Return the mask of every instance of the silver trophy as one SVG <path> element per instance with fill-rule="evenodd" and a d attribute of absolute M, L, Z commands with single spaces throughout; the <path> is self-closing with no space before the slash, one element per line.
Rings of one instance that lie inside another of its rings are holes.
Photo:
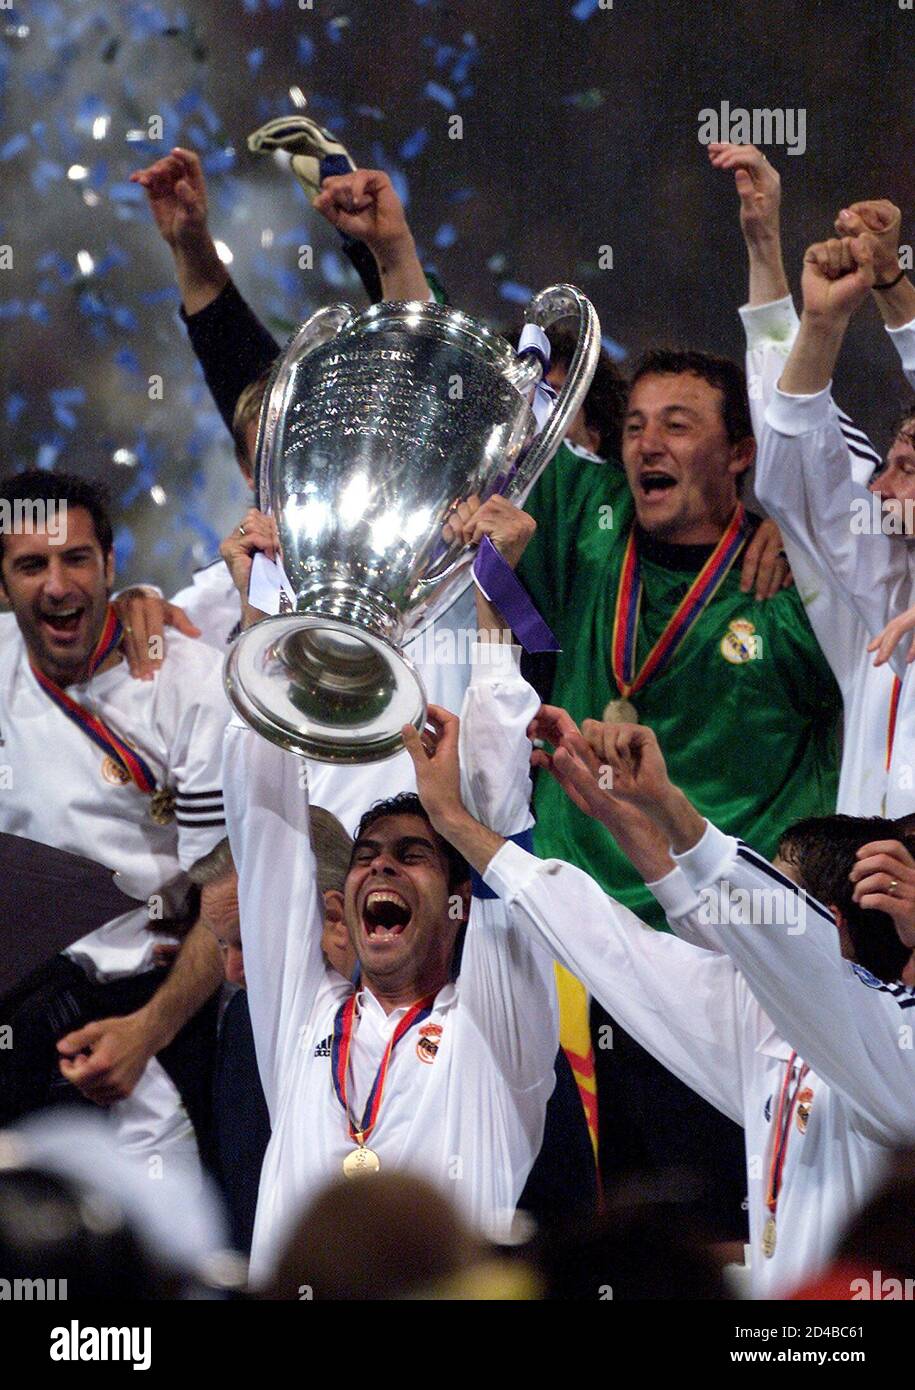
<path fill-rule="evenodd" d="M 443 539 L 443 527 L 453 507 L 477 493 L 483 500 L 497 491 L 520 504 L 558 447 L 591 382 L 599 350 L 599 324 L 594 308 L 576 288 L 564 285 L 545 289 L 531 301 L 525 319 L 545 329 L 570 315 L 577 320 L 578 346 L 548 421 L 536 438 L 531 400 L 543 369 L 536 353 L 517 354 L 478 320 L 438 304 L 383 302 L 360 314 L 347 305 L 326 306 L 301 325 L 278 364 L 262 408 L 258 441 L 259 507 L 277 520 L 284 569 L 295 593 L 295 611 L 263 620 L 240 635 L 227 658 L 225 682 L 232 703 L 258 732 L 275 743 L 321 761 L 356 764 L 386 758 L 402 747 L 401 728 L 410 722 L 421 731 L 427 714 L 422 681 L 399 647 L 444 612 L 470 582 L 474 549 Z"/>

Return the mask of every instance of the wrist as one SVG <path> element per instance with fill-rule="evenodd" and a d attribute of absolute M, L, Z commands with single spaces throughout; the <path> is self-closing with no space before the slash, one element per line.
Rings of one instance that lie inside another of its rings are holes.
<path fill-rule="evenodd" d="M 395 236 L 375 240 L 366 243 L 374 256 L 380 272 L 387 274 L 402 268 L 416 259 L 415 241 L 411 233 L 408 231 Z"/>
<path fill-rule="evenodd" d="M 659 828 L 665 836 L 673 853 L 679 855 L 694 847 L 704 834 L 705 822 L 682 791 L 671 784 L 668 789 L 652 808 L 652 815 Z"/>
<path fill-rule="evenodd" d="M 148 1061 L 173 1040 L 175 1032 L 169 1028 L 160 1011 L 155 1008 L 155 997 L 130 1016 L 130 1020 L 135 1026 L 138 1037 L 142 1039 Z"/>

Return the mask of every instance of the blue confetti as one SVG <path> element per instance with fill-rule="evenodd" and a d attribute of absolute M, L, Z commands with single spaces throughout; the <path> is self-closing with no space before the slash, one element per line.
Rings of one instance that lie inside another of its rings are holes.
<path fill-rule="evenodd" d="M 108 196 L 114 203 L 131 204 L 141 204 L 145 202 L 146 196 L 142 186 L 124 181 L 111 184 L 108 189 Z"/>
<path fill-rule="evenodd" d="M 113 354 L 113 361 L 117 367 L 128 374 L 137 376 L 142 375 L 142 369 L 138 358 L 135 353 L 126 347 L 122 347 Z"/>
<path fill-rule="evenodd" d="M 139 326 L 138 320 L 132 311 L 127 306 L 121 305 L 113 308 L 111 317 L 116 326 L 126 331 L 132 332 L 137 330 Z"/>
<path fill-rule="evenodd" d="M 89 124 L 98 116 L 107 114 L 107 107 L 100 97 L 94 94 L 86 94 L 79 103 L 76 110 L 76 121 L 81 124 Z"/>
<path fill-rule="evenodd" d="M 256 48 L 249 51 L 247 55 L 247 62 L 250 71 L 256 74 L 260 69 L 263 63 L 266 51 L 262 48 Z"/>
<path fill-rule="evenodd" d="M 122 523 L 115 528 L 113 541 L 116 567 L 121 570 L 126 567 L 134 554 L 136 546 L 134 535 L 130 527 Z"/>
<path fill-rule="evenodd" d="M 619 362 L 625 359 L 628 355 L 627 349 L 617 341 L 608 336 L 602 336 L 601 341 L 603 347 L 613 361 Z"/>
<path fill-rule="evenodd" d="M 157 289 L 141 293 L 138 297 L 141 304 L 151 306 L 163 303 L 179 303 L 181 299 L 180 290 L 174 285 L 168 285 Z"/>
<path fill-rule="evenodd" d="M 400 170 L 389 164 L 387 170 L 393 188 L 404 208 L 409 207 L 410 201 L 410 194 L 408 181 L 405 174 Z"/>
<path fill-rule="evenodd" d="M 347 273 L 341 256 L 334 252 L 327 251 L 322 253 L 320 260 L 320 266 L 321 272 L 328 284 L 337 288 L 341 288 L 347 285 L 348 281 Z"/>
<path fill-rule="evenodd" d="M 445 249 L 453 245 L 458 239 L 458 235 L 457 231 L 453 225 L 447 223 L 441 225 L 438 229 L 435 235 L 434 242 L 435 246 L 440 249 Z"/>
<path fill-rule="evenodd" d="M 452 204 L 461 204 L 465 203 L 476 196 L 476 189 L 467 187 L 451 191 L 447 197 L 447 201 Z"/>
<path fill-rule="evenodd" d="M 235 166 L 236 160 L 235 150 L 229 147 L 224 149 L 216 150 L 205 156 L 201 161 L 204 172 L 208 175 L 224 173 Z"/>
<path fill-rule="evenodd" d="M 326 26 L 326 32 L 328 37 L 333 43 L 338 44 L 343 40 L 343 31 L 349 27 L 350 21 L 347 16 L 336 16 L 329 21 Z"/>
<path fill-rule="evenodd" d="M 40 446 L 36 454 L 35 465 L 39 470 L 46 471 L 52 470 L 57 459 L 60 453 L 61 446 L 59 444 L 47 443 Z"/>
<path fill-rule="evenodd" d="M 16 392 L 11 392 L 7 398 L 5 409 L 6 419 L 9 424 L 14 425 L 19 419 L 26 407 L 26 397 L 20 393 Z"/>
<path fill-rule="evenodd" d="M 39 192 L 44 193 L 51 184 L 63 178 L 65 171 L 62 165 L 46 159 L 39 159 L 31 172 L 31 181 L 33 185 Z"/>
<path fill-rule="evenodd" d="M 437 102 L 448 110 L 453 110 L 455 103 L 455 99 L 452 92 L 437 82 L 428 81 L 424 89 L 424 94 L 431 99 Z"/>
<path fill-rule="evenodd" d="M 527 304 L 534 296 L 534 291 L 528 287 L 511 281 L 503 281 L 499 288 L 500 297 L 510 302 L 522 304 Z"/>
<path fill-rule="evenodd" d="M 315 45 L 312 39 L 305 35 L 299 35 L 297 42 L 297 57 L 299 62 L 303 64 L 308 64 L 313 60 L 315 51 Z"/>
<path fill-rule="evenodd" d="M 404 141 L 400 148 L 400 158 L 408 162 L 418 157 L 427 146 L 429 138 L 428 128 L 422 127 Z"/>
<path fill-rule="evenodd" d="M 599 9 L 599 0 L 576 0 L 572 7 L 572 17 L 579 21 L 585 21 Z"/>

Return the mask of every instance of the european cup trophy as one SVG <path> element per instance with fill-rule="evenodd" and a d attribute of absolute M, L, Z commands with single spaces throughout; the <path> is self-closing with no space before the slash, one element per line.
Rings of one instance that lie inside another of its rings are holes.
<path fill-rule="evenodd" d="M 402 747 L 401 728 L 409 723 L 422 730 L 427 702 L 420 678 L 399 648 L 445 611 L 472 579 L 473 548 L 443 540 L 443 527 L 454 506 L 475 494 L 484 499 L 497 492 L 520 504 L 557 449 L 589 386 L 599 351 L 599 324 L 594 308 L 576 288 L 563 285 L 545 289 L 531 301 L 525 320 L 544 329 L 569 316 L 577 320 L 578 342 L 565 382 L 539 435 L 531 401 L 544 369 L 537 352 L 517 353 L 481 323 L 460 312 L 434 304 L 384 302 L 358 314 L 347 305 L 326 306 L 301 325 L 278 364 L 262 409 L 258 440 L 259 508 L 276 519 L 284 569 L 295 594 L 295 611 L 261 620 L 238 637 L 226 661 L 226 687 L 234 706 L 257 731 L 277 744 L 324 762 L 359 763 L 386 758 Z"/>

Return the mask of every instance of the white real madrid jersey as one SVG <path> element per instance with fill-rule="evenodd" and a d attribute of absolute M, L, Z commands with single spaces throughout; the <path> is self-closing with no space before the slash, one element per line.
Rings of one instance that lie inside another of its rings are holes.
<path fill-rule="evenodd" d="M 239 630 L 241 617 L 240 596 L 225 562 L 220 558 L 194 573 L 191 583 L 172 596 L 171 602 L 183 609 L 191 620 L 201 631 L 201 641 L 223 654 Z"/>
<path fill-rule="evenodd" d="M 174 818 L 164 825 L 152 820 L 150 798 L 127 780 L 117 765 L 50 699 L 34 678 L 17 624 L 9 616 L 0 623 L 0 761 L 4 787 L 0 795 L 0 829 L 90 858 L 114 871 L 125 898 L 125 913 L 72 946 L 69 953 L 91 967 L 101 979 L 128 975 L 150 967 L 156 939 L 148 929 L 179 906 L 189 884 L 184 872 L 226 836 L 220 776 L 222 734 L 230 712 L 222 685 L 220 659 L 202 643 L 169 631 L 164 663 L 150 683 L 133 679 L 124 660 L 66 692 L 140 752 L 155 774 L 159 785 L 174 790 Z"/>
<path fill-rule="evenodd" d="M 667 1068 L 745 1129 L 753 1293 L 756 1298 L 785 1297 L 826 1266 L 846 1225 L 868 1199 L 885 1170 L 892 1148 L 915 1139 L 915 1051 L 901 1049 L 900 1040 L 915 1021 L 915 993 L 902 986 L 886 986 L 840 958 L 838 933 L 830 915 L 739 842 L 708 825 L 705 836 L 653 890 L 680 936 L 706 940 L 712 950 L 652 929 L 611 898 L 584 872 L 559 860 L 538 860 L 509 842 L 495 855 L 483 877 L 507 905 L 510 920 L 523 927 L 582 981 L 609 1012 Z M 800 1083 L 797 1108 L 790 1118 L 782 1182 L 776 1208 L 774 1253 L 766 1257 L 762 1238 L 770 1213 L 766 1200 L 780 1094 L 791 1064 L 790 1086 Z M 743 909 L 754 892 L 791 909 L 773 923 Z M 716 926 L 695 929 L 701 893 L 712 890 L 723 906 Z"/>
<path fill-rule="evenodd" d="M 880 460 L 865 436 L 832 402 L 828 389 L 815 396 L 786 396 L 776 387 L 799 324 L 790 298 L 740 310 L 747 337 L 747 370 L 754 427 L 759 444 L 754 486 L 761 505 L 778 524 L 799 592 L 814 631 L 842 692 L 844 713 L 843 746 L 836 810 L 845 814 L 899 816 L 915 809 L 915 676 L 904 664 L 904 643 L 890 664 L 875 669 L 867 644 L 889 620 L 911 604 L 910 545 L 901 538 L 855 532 L 852 522 L 854 504 L 873 516 L 873 500 L 864 487 Z M 903 330 L 896 345 L 903 351 Z"/>
<path fill-rule="evenodd" d="M 292 1223 L 327 1182 L 342 1174 L 343 1160 L 355 1147 L 332 1083 L 331 1050 L 334 1017 L 353 987 L 325 964 L 321 951 L 321 919 L 308 826 L 308 798 L 299 776 L 301 762 L 233 719 L 226 733 L 224 774 L 230 839 L 239 873 L 239 894 L 246 977 L 256 1051 L 273 1130 L 261 1176 L 251 1267 L 257 1282 L 267 1278 Z M 384 1167 L 413 1172 L 440 1186 L 476 1226 L 504 1235 L 542 1140 L 546 1104 L 553 1087 L 558 1025 L 552 958 L 506 921 L 502 904 L 493 898 L 473 901 L 458 978 L 440 989 L 425 1027 L 407 1032 L 393 1054 L 377 1126 L 368 1141 Z M 487 824 L 507 835 L 530 825 L 527 792 L 505 777 L 505 769 L 530 756 L 525 731 L 538 703 L 510 655 L 503 666 L 477 667 L 463 709 L 461 740 L 465 803 Z M 404 1010 L 387 1015 L 368 991 L 362 993 L 351 1053 L 356 1108 L 361 1107 L 386 1045 Z M 504 732 L 506 720 L 515 730 L 514 742 Z"/>

